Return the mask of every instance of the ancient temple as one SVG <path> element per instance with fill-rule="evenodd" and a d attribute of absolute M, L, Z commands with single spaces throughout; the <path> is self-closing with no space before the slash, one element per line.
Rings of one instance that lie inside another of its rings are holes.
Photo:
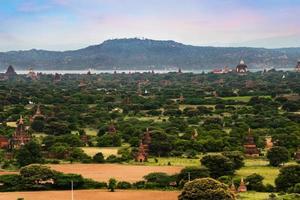
<path fill-rule="evenodd" d="M 236 72 L 242 74 L 247 73 L 248 69 L 248 67 L 242 59 L 239 64 L 238 64 L 236 68 Z"/>
<path fill-rule="evenodd" d="M 135 159 L 138 162 L 146 162 L 148 158 L 149 152 L 149 146 L 151 142 L 151 134 L 148 128 L 147 127 L 146 131 L 143 136 L 139 146 L 138 151 L 136 154 Z"/>
<path fill-rule="evenodd" d="M 256 145 L 254 141 L 254 138 L 252 134 L 251 135 L 251 130 L 249 127 L 248 134 L 246 137 L 244 145 L 244 151 L 246 156 L 252 156 L 254 157 L 259 156 L 260 152 Z"/>
<path fill-rule="evenodd" d="M 240 184 L 238 188 L 238 192 L 247 192 L 247 187 L 245 183 L 244 182 L 243 178 L 241 178 Z"/>
<path fill-rule="evenodd" d="M 295 68 L 296 71 L 299 72 L 300 72 L 300 60 L 299 60 L 296 67 Z"/>
<path fill-rule="evenodd" d="M 30 78 L 32 80 L 37 80 L 38 78 L 37 72 L 36 74 L 33 70 L 33 68 L 30 68 L 28 74 L 27 73 L 27 78 Z"/>
<path fill-rule="evenodd" d="M 271 136 L 267 136 L 265 139 L 265 148 L 268 150 L 272 148 L 274 144 L 273 145 L 272 138 Z"/>
<path fill-rule="evenodd" d="M 7 72 L 6 70 L 5 75 L 9 78 L 15 77 L 17 74 L 15 71 L 15 70 L 11 65 L 7 68 Z"/>
<path fill-rule="evenodd" d="M 60 81 L 61 81 L 61 75 L 57 73 L 56 72 L 53 78 L 53 82 L 56 83 Z"/>
<path fill-rule="evenodd" d="M 27 131 L 24 124 L 24 121 L 21 115 L 20 118 L 17 123 L 17 127 L 12 137 L 11 142 L 11 148 L 18 149 L 22 146 L 29 142 L 31 139 L 31 137 Z"/>
<path fill-rule="evenodd" d="M 113 122 L 111 122 L 108 128 L 108 132 L 111 134 L 115 134 L 117 131 L 115 125 L 114 126 Z"/>
<path fill-rule="evenodd" d="M 30 122 L 32 122 L 37 118 L 44 118 L 45 117 L 42 113 L 40 109 L 40 104 L 38 104 L 37 107 L 35 114 L 31 117 L 30 118 Z"/>
<path fill-rule="evenodd" d="M 182 73 L 182 69 L 180 68 L 178 68 L 178 73 L 181 74 Z"/>

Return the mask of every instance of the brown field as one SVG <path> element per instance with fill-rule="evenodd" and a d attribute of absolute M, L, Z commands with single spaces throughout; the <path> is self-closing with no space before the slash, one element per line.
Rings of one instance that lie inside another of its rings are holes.
<path fill-rule="evenodd" d="M 179 195 L 179 192 L 171 191 L 141 191 L 143 190 L 136 191 L 132 190 L 122 191 L 118 190 L 112 193 L 105 190 L 78 190 L 74 192 L 74 200 L 97 200 L 101 199 L 108 200 L 142 200 L 140 199 L 147 200 L 177 200 L 177 196 Z M 18 198 L 24 198 L 24 200 L 66 200 L 71 199 L 71 191 L 46 191 L 44 192 L 16 192 L 0 193 L 0 200 L 15 200 Z"/>
<path fill-rule="evenodd" d="M 101 152 L 105 158 L 106 158 L 111 155 L 117 155 L 119 148 L 120 147 L 81 147 L 81 148 L 87 155 L 92 156 L 93 156 L 98 153 Z"/>
<path fill-rule="evenodd" d="M 148 166 L 132 165 L 110 164 L 60 164 L 58 165 L 48 165 L 53 169 L 62 172 L 67 173 L 71 173 L 80 174 L 86 178 L 90 178 L 97 181 L 107 181 L 111 178 L 115 178 L 119 181 L 123 181 L 134 182 L 138 181 L 143 180 L 143 176 L 153 172 L 164 172 L 168 174 L 174 174 L 179 172 L 183 168 L 178 166 Z"/>

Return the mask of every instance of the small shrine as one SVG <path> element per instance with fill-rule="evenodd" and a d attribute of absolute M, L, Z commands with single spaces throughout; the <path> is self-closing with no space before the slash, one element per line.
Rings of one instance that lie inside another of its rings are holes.
<path fill-rule="evenodd" d="M 60 74 L 56 73 L 55 74 L 53 78 L 53 82 L 56 83 L 61 81 L 62 76 Z"/>
<path fill-rule="evenodd" d="M 238 65 L 237 64 L 236 71 L 237 73 L 244 74 L 248 72 L 248 67 L 242 59 Z"/>
<path fill-rule="evenodd" d="M 238 188 L 238 192 L 247 192 L 247 187 L 245 183 L 244 182 L 243 178 L 241 178 L 240 184 Z"/>
<path fill-rule="evenodd" d="M 179 102 L 182 103 L 184 102 L 184 98 L 182 94 L 181 94 L 179 98 Z"/>
<path fill-rule="evenodd" d="M 29 68 L 29 71 L 27 75 L 27 78 L 30 78 L 32 80 L 37 80 L 38 78 L 37 72 L 36 74 L 33 70 L 33 68 Z"/>
<path fill-rule="evenodd" d="M 243 146 L 244 146 L 245 155 L 248 156 L 256 157 L 259 156 L 260 152 L 256 145 L 254 141 L 254 138 L 252 134 L 251 135 L 251 130 L 249 127 L 248 131 L 248 135 L 246 137 L 245 142 Z"/>
<path fill-rule="evenodd" d="M 229 188 L 229 191 L 233 193 L 234 194 L 238 193 L 237 192 L 237 190 L 233 182 L 232 183 Z"/>
<path fill-rule="evenodd" d="M 117 131 L 117 130 L 114 124 L 112 123 L 114 122 L 111 122 L 108 128 L 108 132 L 111 134 L 115 134 Z"/>
<path fill-rule="evenodd" d="M 274 145 L 272 141 L 272 137 L 271 136 L 267 136 L 265 139 L 265 147 L 267 150 L 271 149 Z"/>
<path fill-rule="evenodd" d="M 84 134 L 80 135 L 80 140 L 81 140 L 83 144 L 87 146 L 88 144 L 88 140 L 89 142 L 88 134 L 87 136 L 84 132 Z"/>
<path fill-rule="evenodd" d="M 11 148 L 18 149 L 20 148 L 31 140 L 31 136 L 29 135 L 28 131 L 25 126 L 24 123 L 24 121 L 21 115 L 20 118 L 17 123 L 17 127 L 12 137 L 11 142 Z"/>

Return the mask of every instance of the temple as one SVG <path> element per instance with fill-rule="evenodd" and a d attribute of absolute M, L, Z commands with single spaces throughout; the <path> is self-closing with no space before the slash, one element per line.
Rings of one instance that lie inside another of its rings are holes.
<path fill-rule="evenodd" d="M 138 151 L 135 157 L 135 160 L 138 162 L 146 162 L 148 160 L 149 150 L 149 146 L 151 142 L 151 134 L 148 128 L 147 128 L 145 133 L 144 134 L 139 146 Z"/>
<path fill-rule="evenodd" d="M 18 74 L 14 71 L 16 70 L 10 65 L 7 69 L 7 71 L 5 73 L 6 76 L 11 77 L 15 76 Z"/>
<path fill-rule="evenodd" d="M 115 134 L 117 132 L 116 128 L 113 123 L 114 122 L 111 122 L 108 128 L 108 132 L 111 134 Z"/>
<path fill-rule="evenodd" d="M 246 156 L 250 156 L 254 157 L 259 156 L 260 152 L 256 145 L 254 141 L 254 138 L 252 134 L 251 135 L 251 130 L 249 127 L 248 134 L 246 137 L 245 143 L 244 144 L 244 148 L 245 154 Z"/>
<path fill-rule="evenodd" d="M 297 152 L 296 152 L 294 157 L 295 161 L 300 162 L 300 147 Z"/>
<path fill-rule="evenodd" d="M 33 68 L 29 68 L 29 73 L 28 71 L 27 77 L 31 79 L 32 80 L 37 80 L 38 78 L 37 72 L 36 74 L 33 70 Z"/>
<path fill-rule="evenodd" d="M 239 64 L 238 64 L 236 68 L 236 72 L 242 74 L 247 73 L 248 69 L 248 67 L 242 59 Z"/>
<path fill-rule="evenodd" d="M 20 116 L 20 118 L 17 123 L 17 127 L 12 137 L 11 142 L 11 148 L 15 149 L 19 149 L 20 148 L 31 140 L 31 136 L 30 136 L 25 128 L 24 123 L 22 116 Z"/>

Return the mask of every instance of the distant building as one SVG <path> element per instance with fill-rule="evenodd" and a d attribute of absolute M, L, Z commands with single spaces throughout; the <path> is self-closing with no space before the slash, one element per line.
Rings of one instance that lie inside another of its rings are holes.
<path fill-rule="evenodd" d="M 248 67 L 242 59 L 238 65 L 237 64 L 236 71 L 238 73 L 243 74 L 248 72 Z"/>
<path fill-rule="evenodd" d="M 300 60 L 299 60 L 295 69 L 297 72 L 300 72 Z"/>
<path fill-rule="evenodd" d="M 45 117 L 42 113 L 40 109 L 40 104 L 38 104 L 37 107 L 35 114 L 31 117 L 30 118 L 30 122 L 32 122 L 37 118 L 39 118 L 44 119 Z"/>
<path fill-rule="evenodd" d="M 296 152 L 294 157 L 297 162 L 300 162 L 300 147 L 297 152 Z"/>
<path fill-rule="evenodd" d="M 10 65 L 7 69 L 7 71 L 5 73 L 6 77 L 7 75 L 9 79 L 10 78 L 15 76 L 18 74 L 14 71 L 16 70 Z"/>
<path fill-rule="evenodd" d="M 224 68 L 220 69 L 215 69 L 211 72 L 214 74 L 226 74 L 232 71 L 233 70 L 229 69 L 229 67 L 225 66 Z"/>
<path fill-rule="evenodd" d="M 31 140 L 31 137 L 27 131 L 25 127 L 24 122 L 22 116 L 20 116 L 20 118 L 17 123 L 17 127 L 12 137 L 11 142 L 11 148 L 15 149 L 19 149 L 20 148 Z"/>
<path fill-rule="evenodd" d="M 251 130 L 249 127 L 248 134 L 246 137 L 245 144 L 244 142 L 244 147 L 245 155 L 248 156 L 252 156 L 254 157 L 259 156 L 260 152 L 256 145 L 254 141 L 254 138 L 252 134 L 251 135 Z"/>
<path fill-rule="evenodd" d="M 27 76 L 29 78 L 32 80 L 37 80 L 38 78 L 37 72 L 36 74 L 33 70 L 33 68 L 30 68 L 28 73 Z"/>

